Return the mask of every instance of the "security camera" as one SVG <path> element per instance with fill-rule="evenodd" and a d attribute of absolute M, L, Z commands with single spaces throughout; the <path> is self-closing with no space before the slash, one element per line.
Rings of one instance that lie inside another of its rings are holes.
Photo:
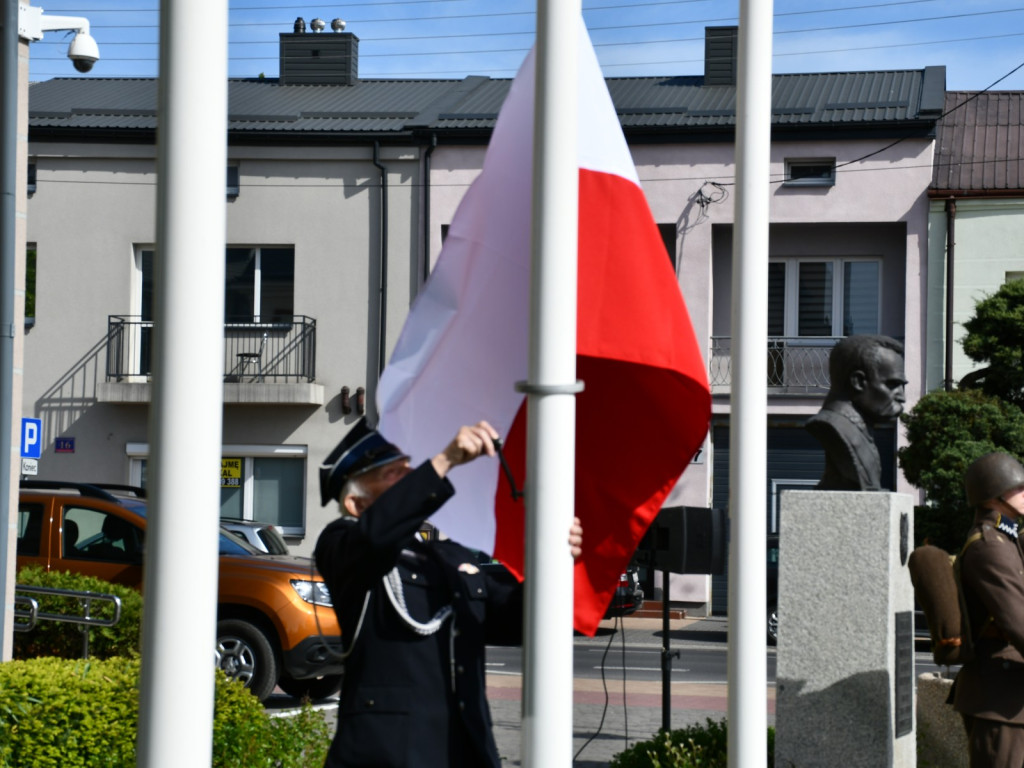
<path fill-rule="evenodd" d="M 92 69 L 96 61 L 100 58 L 98 46 L 95 40 L 88 32 L 78 31 L 70 43 L 67 54 L 76 70 L 81 73 L 87 73 Z"/>

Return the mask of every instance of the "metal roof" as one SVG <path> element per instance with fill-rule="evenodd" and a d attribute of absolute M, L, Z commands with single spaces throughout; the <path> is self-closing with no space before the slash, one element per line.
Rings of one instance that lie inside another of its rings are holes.
<path fill-rule="evenodd" d="M 490 132 L 512 80 L 473 76 L 458 80 L 361 80 L 353 85 L 280 85 L 275 78 L 229 81 L 229 131 L 282 137 L 318 134 L 337 136 L 396 135 L 416 131 L 462 134 Z M 773 125 L 778 129 L 931 127 L 941 111 L 945 74 L 944 66 L 915 70 L 779 75 L 773 77 Z M 157 88 L 155 79 L 113 78 L 59 78 L 30 85 L 29 129 L 52 137 L 65 130 L 79 135 L 93 131 L 148 132 L 156 129 Z M 705 85 L 703 76 L 610 78 L 606 81 L 626 134 L 670 131 L 678 133 L 731 132 L 735 123 L 735 85 Z"/>
<path fill-rule="evenodd" d="M 934 196 L 961 195 L 994 195 L 1024 192 L 1024 91 L 994 91 L 982 92 L 952 91 L 947 93 L 944 114 L 938 125 L 932 185 L 929 192 Z"/>

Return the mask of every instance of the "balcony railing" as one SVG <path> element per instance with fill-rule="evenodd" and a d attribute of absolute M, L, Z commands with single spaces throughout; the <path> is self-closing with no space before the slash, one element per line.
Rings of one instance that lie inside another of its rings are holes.
<path fill-rule="evenodd" d="M 295 316 L 290 320 L 261 323 L 228 323 L 224 325 L 224 382 L 313 382 L 315 378 L 316 320 L 306 316 Z M 153 332 L 153 323 L 138 316 L 112 315 L 108 317 L 107 381 L 145 381 L 151 371 Z"/>
<path fill-rule="evenodd" d="M 770 337 L 767 343 L 767 385 L 771 394 L 826 394 L 830 385 L 828 361 L 832 349 L 841 337 Z M 713 394 L 731 391 L 731 337 L 713 336 L 709 376 Z"/>

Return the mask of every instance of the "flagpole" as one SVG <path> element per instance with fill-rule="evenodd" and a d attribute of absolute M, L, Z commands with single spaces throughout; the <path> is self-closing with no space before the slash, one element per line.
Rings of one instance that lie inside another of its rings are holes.
<path fill-rule="evenodd" d="M 765 766 L 767 761 L 766 738 L 766 643 L 763 629 L 766 588 L 764 579 L 766 526 L 765 506 L 767 425 L 766 421 L 767 383 L 766 336 L 769 218 L 769 169 L 770 157 L 772 0 L 740 0 L 736 127 L 736 167 L 737 189 L 733 250 L 732 345 L 733 373 L 731 403 L 732 458 L 730 472 L 730 525 L 728 688 L 728 763 L 731 768 Z"/>
<path fill-rule="evenodd" d="M 219 489 L 223 396 L 224 281 L 226 222 L 224 175 L 227 161 L 227 0 L 163 0 L 160 4 L 160 65 L 158 94 L 156 292 L 154 332 L 153 391 L 150 419 L 151 450 L 137 761 L 141 768 L 211 765 L 218 569 Z"/>
<path fill-rule="evenodd" d="M 573 651 L 573 563 L 566 543 L 574 509 L 575 443 L 577 241 L 578 213 L 578 155 L 577 151 L 578 53 L 581 6 L 579 0 L 538 0 L 535 95 L 531 266 L 530 335 L 528 382 L 520 387 L 526 394 L 528 415 L 526 521 L 522 764 L 527 767 L 572 765 Z"/>

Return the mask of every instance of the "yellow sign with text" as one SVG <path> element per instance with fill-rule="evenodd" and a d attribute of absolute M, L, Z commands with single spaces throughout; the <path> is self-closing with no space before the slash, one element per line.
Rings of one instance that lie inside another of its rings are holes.
<path fill-rule="evenodd" d="M 222 458 L 221 463 L 221 484 L 222 488 L 237 488 L 241 487 L 242 470 L 242 458 Z"/>

